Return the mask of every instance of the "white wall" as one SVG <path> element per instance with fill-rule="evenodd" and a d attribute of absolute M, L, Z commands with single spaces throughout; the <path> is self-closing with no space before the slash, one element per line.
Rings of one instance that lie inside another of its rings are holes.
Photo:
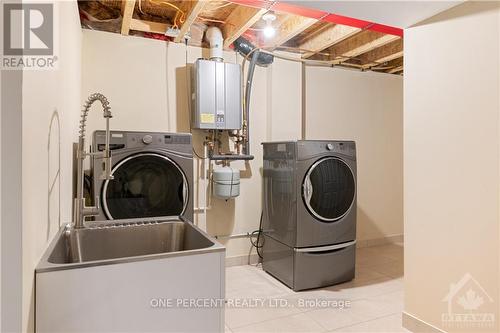
<path fill-rule="evenodd" d="M 402 112 L 403 102 L 403 80 L 401 76 L 316 67 L 307 67 L 306 74 L 306 139 L 322 139 L 355 140 L 357 150 L 358 203 L 357 218 L 357 233 L 358 241 L 367 243 L 377 241 L 382 238 L 393 236 L 393 240 L 401 239 L 403 232 L 403 151 L 402 147 L 403 135 L 403 116 Z"/>
<path fill-rule="evenodd" d="M 95 91 L 101 92 L 109 98 L 114 116 L 111 122 L 111 129 L 175 131 L 189 131 L 189 123 L 185 77 L 186 49 L 184 45 L 94 31 L 83 30 L 82 98 Z M 401 190 L 402 94 L 400 77 L 343 71 L 325 69 L 320 76 L 320 85 L 325 86 L 314 94 L 314 99 L 328 104 L 338 117 L 350 118 L 350 128 L 366 142 L 374 141 L 380 144 L 389 143 L 394 150 L 393 155 L 379 146 L 375 152 L 370 151 L 371 144 L 359 147 L 368 155 L 361 157 L 361 161 L 377 160 L 377 171 L 367 171 L 369 175 L 394 175 L 388 196 L 382 197 L 368 185 L 365 195 L 361 195 L 361 203 L 374 202 L 360 207 L 368 206 L 369 224 L 362 219 L 360 225 L 360 238 L 367 239 L 402 233 Z M 231 164 L 242 171 L 241 196 L 235 200 L 224 201 L 214 198 L 206 216 L 202 213 L 196 214 L 194 221 L 213 235 L 226 235 L 250 232 L 258 228 L 261 208 L 261 184 L 262 150 L 260 143 L 264 141 L 301 139 L 302 90 L 302 64 L 276 59 L 274 64 L 266 69 L 257 66 L 251 98 L 251 150 L 256 159 L 248 163 L 238 162 Z M 311 101 L 308 105 L 309 117 L 317 123 L 318 134 L 325 138 L 352 138 L 353 133 L 340 125 L 322 122 L 321 117 L 329 115 L 324 106 L 318 107 Z M 349 102 L 352 98 L 363 99 L 358 96 L 337 94 L 334 102 L 331 98 L 332 92 L 324 88 L 333 83 L 342 85 L 345 80 L 353 87 L 361 85 L 361 96 L 370 96 L 365 103 L 350 107 Z M 227 257 L 244 256 L 251 252 L 250 242 L 245 238 L 221 239 L 227 246 Z M 102 129 L 104 124 L 99 111 L 89 115 L 89 133 L 95 129 Z M 370 120 L 384 128 L 379 130 L 371 130 L 365 136 L 361 133 L 369 124 L 365 121 L 361 124 L 355 119 L 369 117 L 369 110 L 374 110 Z M 188 63 L 192 63 L 196 58 L 207 55 L 206 50 L 188 46 L 187 53 Z M 197 153 L 202 154 L 201 141 L 204 133 L 196 130 L 193 134 Z M 225 52 L 225 61 L 241 62 L 241 57 L 232 52 Z M 368 177 L 369 181 L 381 187 L 390 182 L 386 177 L 381 180 Z M 204 205 L 202 190 L 194 205 Z M 385 174 L 383 170 L 385 158 L 391 158 Z M 311 139 L 316 128 L 310 127 Z M 383 152 L 383 157 L 376 156 L 376 152 Z M 195 160 L 196 169 L 202 164 Z M 388 131 L 385 137 L 381 131 Z M 336 104 L 343 108 L 333 108 Z"/>
<path fill-rule="evenodd" d="M 463 328 L 445 327 L 440 315 L 447 312 L 447 303 L 442 301 L 448 292 L 451 284 L 459 281 L 465 273 L 470 273 L 494 300 L 493 304 L 483 295 L 484 304 L 475 312 L 496 313 L 497 326 L 488 331 L 498 331 L 499 255 L 499 178 L 500 102 L 499 53 L 500 10 L 497 2 L 467 2 L 405 31 L 404 123 L 405 275 L 405 311 L 420 320 L 451 332 L 463 330 Z M 475 285 L 472 290 L 481 293 Z M 480 331 L 477 327 L 467 331 Z"/>
<path fill-rule="evenodd" d="M 40 71 L 23 71 L 22 156 L 23 160 L 22 177 L 23 233 L 23 331 L 33 331 L 34 291 L 34 269 L 52 237 L 59 227 L 59 223 L 63 224 L 71 221 L 72 195 L 72 143 L 76 141 L 77 129 L 81 98 L 81 31 L 76 1 L 57 2 L 56 8 L 59 21 L 59 45 L 60 49 L 58 70 Z M 54 179 L 56 184 L 49 198 L 49 186 Z M 50 128 L 51 120 L 54 115 L 60 120 L 54 120 Z M 60 165 L 60 178 L 56 175 Z M 61 158 L 59 164 L 59 152 Z"/>

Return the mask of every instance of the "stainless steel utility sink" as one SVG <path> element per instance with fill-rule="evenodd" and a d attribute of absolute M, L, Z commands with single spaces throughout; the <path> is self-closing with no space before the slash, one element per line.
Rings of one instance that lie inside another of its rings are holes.
<path fill-rule="evenodd" d="M 141 332 L 224 332 L 225 265 L 225 248 L 190 222 L 179 218 L 164 217 L 89 223 L 82 229 L 67 227 L 61 228 L 35 270 L 36 286 L 36 304 L 35 319 L 36 333 Z M 221 305 L 202 308 L 177 306 L 179 300 L 213 300 Z"/>
<path fill-rule="evenodd" d="M 67 265 L 78 264 L 111 264 L 116 262 L 145 259 L 152 255 L 162 256 L 185 252 L 199 253 L 208 250 L 223 250 L 223 246 L 216 243 L 208 236 L 191 223 L 175 218 L 161 218 L 159 219 L 142 219 L 120 220 L 120 222 L 101 222 L 89 223 L 86 228 L 81 229 L 65 228 L 61 229 L 38 266 L 36 271 L 43 271 L 49 269 L 65 269 Z"/>

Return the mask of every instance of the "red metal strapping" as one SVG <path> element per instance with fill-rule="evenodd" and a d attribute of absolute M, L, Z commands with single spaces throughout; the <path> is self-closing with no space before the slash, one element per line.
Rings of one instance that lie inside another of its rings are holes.
<path fill-rule="evenodd" d="M 282 3 L 277 1 L 255 0 L 230 0 L 230 2 L 250 7 L 271 9 L 278 12 L 283 12 L 316 19 L 331 23 L 345 25 L 392 35 L 403 37 L 404 33 L 403 29 L 354 18 L 325 12 L 309 8 L 294 5 L 287 3 Z"/>

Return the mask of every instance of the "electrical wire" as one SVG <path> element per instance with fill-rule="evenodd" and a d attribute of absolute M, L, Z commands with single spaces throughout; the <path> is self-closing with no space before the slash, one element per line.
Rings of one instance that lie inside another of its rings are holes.
<path fill-rule="evenodd" d="M 226 22 L 227 21 L 221 20 L 213 19 L 200 16 L 199 16 L 196 18 L 202 21 L 212 22 L 216 23 L 225 24 Z"/>
<path fill-rule="evenodd" d="M 176 13 L 174 17 L 174 23 L 172 27 L 175 29 L 179 28 L 178 22 L 181 24 L 185 22 L 186 14 L 186 13 L 177 6 L 167 1 L 157 0 L 150 0 L 148 1 L 152 3 L 160 6 L 162 5 L 166 5 L 176 10 Z M 139 0 L 139 10 L 142 14 L 146 15 L 142 9 L 142 0 Z"/>
<path fill-rule="evenodd" d="M 208 9 L 211 11 L 214 11 L 225 7 L 233 4 L 234 3 L 228 2 L 219 6 Z"/>
<path fill-rule="evenodd" d="M 263 231 L 262 227 L 263 217 L 263 211 L 261 211 L 261 213 L 259 225 L 259 229 L 254 231 L 250 233 L 250 241 L 252 245 L 256 248 L 256 251 L 260 259 L 263 259 L 263 255 L 260 251 L 263 247 L 264 243 L 261 244 L 261 235 Z M 252 237 L 255 237 L 256 234 L 256 241 L 253 240 Z"/>

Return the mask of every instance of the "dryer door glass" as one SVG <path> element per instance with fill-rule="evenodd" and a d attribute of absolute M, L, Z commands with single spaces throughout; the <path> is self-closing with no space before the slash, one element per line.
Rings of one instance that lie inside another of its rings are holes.
<path fill-rule="evenodd" d="M 179 167 L 170 159 L 161 155 L 150 153 L 145 153 L 132 156 L 125 159 L 116 165 L 113 169 L 114 180 L 109 180 L 104 183 L 102 195 L 104 211 L 109 219 L 119 219 L 164 216 L 177 216 L 183 213 L 187 204 L 187 191 L 188 187 L 185 176 Z"/>
<path fill-rule="evenodd" d="M 333 157 L 328 157 L 317 161 L 311 166 L 306 175 L 303 185 L 303 199 L 310 213 L 320 220 L 326 222 L 333 222 L 340 219 L 348 212 L 354 201 L 356 188 L 354 175 L 351 169 L 343 160 Z"/>

